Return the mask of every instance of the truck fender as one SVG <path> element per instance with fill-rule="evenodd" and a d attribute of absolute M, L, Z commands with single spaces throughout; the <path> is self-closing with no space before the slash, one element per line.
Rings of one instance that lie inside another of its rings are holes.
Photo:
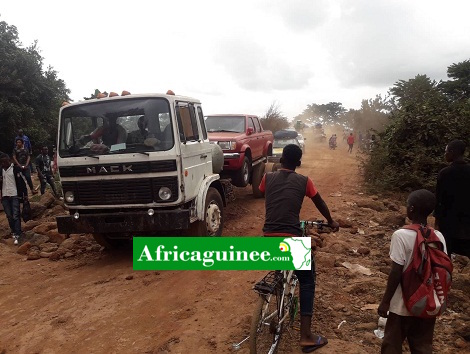
<path fill-rule="evenodd" d="M 222 185 L 219 180 L 220 180 L 220 176 L 218 174 L 214 174 L 205 178 L 202 182 L 196 199 L 196 212 L 198 220 L 204 220 L 204 213 L 205 211 L 204 206 L 207 194 L 209 187 L 213 187 L 217 189 L 221 195 L 224 206 L 226 206 L 226 200 Z"/>

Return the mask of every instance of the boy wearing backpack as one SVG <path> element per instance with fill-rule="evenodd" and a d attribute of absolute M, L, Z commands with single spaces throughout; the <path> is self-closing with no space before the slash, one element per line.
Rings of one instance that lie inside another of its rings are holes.
<path fill-rule="evenodd" d="M 412 192 L 409 196 L 407 202 L 407 215 L 412 224 L 394 232 L 391 239 L 390 256 L 393 262 L 384 296 L 378 308 L 378 315 L 387 318 L 381 353 L 386 354 L 402 353 L 402 344 L 407 338 L 412 354 L 427 354 L 432 353 L 432 342 L 436 316 L 441 314 L 446 308 L 447 293 L 450 287 L 450 275 L 452 271 L 452 264 L 446 253 L 445 239 L 441 233 L 427 226 L 427 218 L 435 208 L 436 202 L 434 194 L 426 190 L 422 189 Z M 433 267 L 437 262 L 440 267 Z"/>

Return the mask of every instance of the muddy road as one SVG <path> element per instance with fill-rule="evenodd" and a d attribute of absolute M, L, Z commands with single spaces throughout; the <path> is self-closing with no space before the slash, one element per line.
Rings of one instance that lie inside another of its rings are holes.
<path fill-rule="evenodd" d="M 48 259 L 26 260 L 26 256 L 17 254 L 11 238 L 0 241 L 0 353 L 233 353 L 232 344 L 240 341 L 247 335 L 257 295 L 250 289 L 266 272 L 220 271 L 163 271 L 133 272 L 130 250 L 110 253 L 91 246 L 93 241 L 85 236 L 88 248 L 55 262 Z M 343 227 L 338 233 L 323 235 L 316 254 L 318 275 L 313 328 L 329 339 L 329 344 L 317 353 L 378 353 L 381 341 L 372 333 L 377 327 L 376 309 L 385 288 L 389 265 L 388 250 L 391 233 L 404 219 L 402 200 L 366 195 L 361 183 L 356 152 L 348 155 L 346 143 L 339 141 L 337 150 L 329 150 L 326 143 L 319 145 L 313 143 L 312 136 L 307 133 L 306 150 L 299 172 L 310 176 L 330 208 L 335 219 L 340 219 Z M 470 265 L 467 258 L 458 257 L 456 261 L 451 306 L 447 314 L 438 320 L 437 329 L 440 333 L 434 344 L 437 353 L 469 352 L 470 347 L 462 337 L 470 332 L 467 324 L 470 318 Z M 260 236 L 264 219 L 264 199 L 253 199 L 250 188 L 236 190 L 237 200 L 226 208 L 225 236 Z M 298 332 L 294 330 L 284 336 L 279 353 L 301 353 L 298 343 Z M 312 202 L 306 198 L 301 218 L 312 219 L 321 217 Z M 371 271 L 371 275 L 355 273 L 343 266 L 344 262 L 362 265 Z M 237 353 L 249 353 L 246 342 Z M 3 212 L 0 216 L 2 228 L 6 227 Z"/>

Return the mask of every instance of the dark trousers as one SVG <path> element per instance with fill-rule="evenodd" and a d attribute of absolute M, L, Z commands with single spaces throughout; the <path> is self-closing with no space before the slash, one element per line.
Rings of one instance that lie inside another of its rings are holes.
<path fill-rule="evenodd" d="M 55 182 L 53 177 L 51 173 L 42 172 L 42 177 L 40 180 L 41 185 L 40 189 L 41 191 L 41 195 L 45 193 L 46 185 L 47 182 L 51 187 L 53 191 L 54 195 L 58 196 L 57 195 L 57 194 L 55 186 Z"/>
<path fill-rule="evenodd" d="M 470 240 L 464 239 L 458 239 L 447 237 L 445 237 L 447 250 L 448 255 L 451 256 L 452 253 L 465 256 L 470 258 Z"/>
<path fill-rule="evenodd" d="M 354 144 L 347 144 L 349 145 L 348 152 L 351 153 L 352 153 L 353 145 Z"/>
<path fill-rule="evenodd" d="M 400 316 L 393 313 L 389 313 L 385 329 L 385 332 L 381 349 L 381 354 L 402 354 L 402 345 L 405 339 L 407 339 L 411 350 L 411 354 L 431 354 L 434 328 L 436 319 L 434 318 L 427 319 L 409 316 Z"/>
<path fill-rule="evenodd" d="M 2 198 L 2 204 L 9 223 L 10 228 L 12 233 L 16 235 L 21 235 L 21 226 L 20 205 L 20 201 L 19 197 L 10 197 L 6 196 Z"/>
<path fill-rule="evenodd" d="M 23 174 L 31 191 L 32 191 L 33 193 L 34 189 L 31 176 L 31 171 L 29 166 L 24 169 L 22 171 Z"/>
<path fill-rule="evenodd" d="M 294 272 L 297 277 L 299 281 L 300 311 L 301 315 L 312 316 L 313 314 L 313 310 L 315 290 L 316 279 L 315 270 L 315 260 L 312 254 L 312 270 L 295 270 Z"/>

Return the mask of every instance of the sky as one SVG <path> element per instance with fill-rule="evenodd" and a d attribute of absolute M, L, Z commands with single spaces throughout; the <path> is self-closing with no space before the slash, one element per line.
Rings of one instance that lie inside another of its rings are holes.
<path fill-rule="evenodd" d="M 438 81 L 447 79 L 448 65 L 470 59 L 470 2 L 465 0 L 297 0 L 265 0 L 209 1 L 204 0 L 62 1 L 49 0 L 39 1 L 3 1 L 0 10 L 0 20 L 17 27 L 21 41 L 25 47 L 37 40 L 45 64 L 52 66 L 71 91 L 70 97 L 77 102 L 98 89 L 103 92 L 164 93 L 169 89 L 180 95 L 190 96 L 201 100 L 205 114 L 246 113 L 262 116 L 272 103 L 276 103 L 284 115 L 291 119 L 302 112 L 308 104 L 324 104 L 330 102 L 341 102 L 346 109 L 360 109 L 362 99 L 374 98 L 379 93 L 383 98 L 398 80 L 410 80 L 420 73 Z"/>

